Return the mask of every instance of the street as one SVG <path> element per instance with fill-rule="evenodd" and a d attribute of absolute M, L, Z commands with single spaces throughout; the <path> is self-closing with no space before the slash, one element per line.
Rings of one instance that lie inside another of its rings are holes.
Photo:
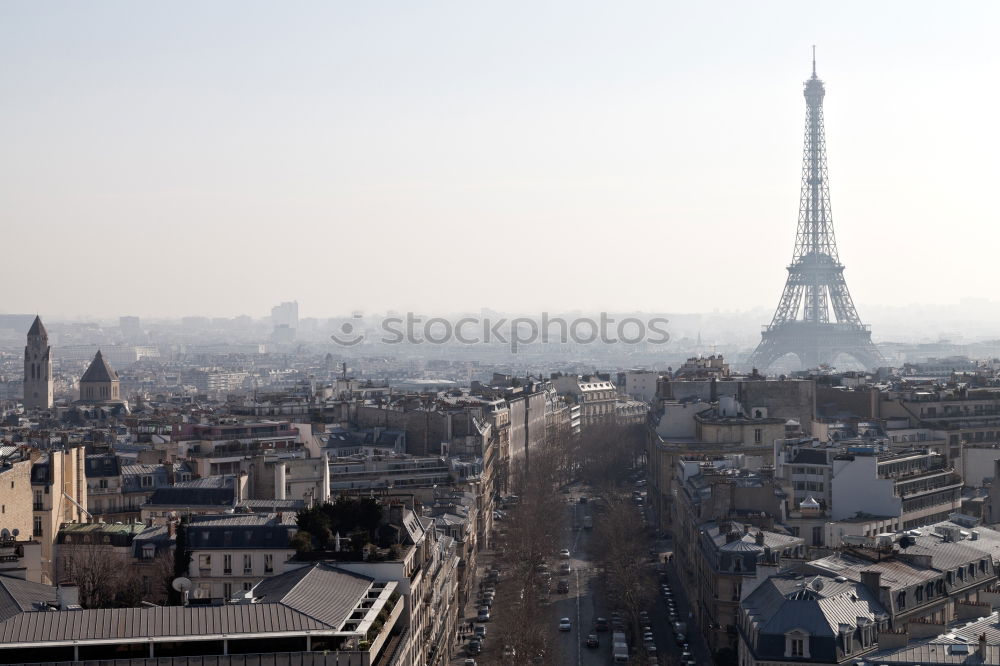
<path fill-rule="evenodd" d="M 587 488 L 574 484 L 568 494 L 561 494 L 562 509 L 568 514 L 557 546 L 569 550 L 569 559 L 559 558 L 548 563 L 552 578 L 551 592 L 545 605 L 546 633 L 551 636 L 553 648 L 541 663 L 557 666 L 598 666 L 613 663 L 611 631 L 595 631 L 596 618 L 604 618 L 610 623 L 614 609 L 602 598 L 600 572 L 593 559 L 592 539 L 595 531 L 583 528 L 585 516 L 589 516 L 596 526 L 602 518 Z M 676 643 L 665 598 L 660 589 L 662 583 L 669 584 L 679 619 L 688 624 L 687 642 L 697 664 L 712 664 L 711 657 L 689 615 L 690 608 L 670 565 L 663 564 L 672 549 L 668 539 L 652 539 L 644 532 L 636 535 L 654 555 L 635 565 L 657 573 L 652 579 L 657 588 L 646 610 L 655 642 L 657 662 L 650 662 L 648 653 L 632 639 L 638 632 L 627 632 L 632 663 L 680 664 L 682 648 Z M 465 658 L 472 656 L 478 665 L 506 663 L 501 658 L 503 648 L 498 637 L 489 633 L 492 623 L 487 623 L 487 636 L 478 655 L 467 654 L 468 636 L 456 652 L 452 664 L 462 666 Z M 509 594 L 499 594 L 492 611 L 494 621 L 512 611 Z M 466 622 L 475 622 L 476 600 L 471 600 L 464 614 Z M 600 644 L 595 648 L 587 647 L 585 643 L 589 634 L 597 635 Z M 490 557 L 483 556 L 480 577 L 492 566 Z M 560 618 L 569 618 L 571 625 L 570 631 L 559 631 Z M 571 569 L 568 574 L 560 573 L 560 566 L 568 563 Z M 566 580 L 568 591 L 559 593 L 559 583 Z M 589 499 L 580 504 L 581 495 Z M 636 505 L 635 511 L 643 512 L 642 508 Z"/>

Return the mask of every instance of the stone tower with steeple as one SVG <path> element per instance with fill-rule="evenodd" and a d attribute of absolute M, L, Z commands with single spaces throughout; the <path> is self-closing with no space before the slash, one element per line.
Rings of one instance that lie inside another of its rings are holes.
<path fill-rule="evenodd" d="M 23 390 L 23 403 L 26 410 L 41 409 L 50 409 L 53 405 L 53 377 L 52 370 L 51 349 L 48 344 L 47 331 L 37 315 L 27 335 L 27 344 L 25 348 Z"/>

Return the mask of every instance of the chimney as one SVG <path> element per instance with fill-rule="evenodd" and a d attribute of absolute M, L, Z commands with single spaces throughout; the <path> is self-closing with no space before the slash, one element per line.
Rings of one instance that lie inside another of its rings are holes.
<path fill-rule="evenodd" d="M 76 584 L 70 581 L 66 581 L 59 584 L 57 591 L 58 602 L 60 610 L 69 610 L 75 608 L 80 609 L 79 594 L 79 590 Z"/>
<path fill-rule="evenodd" d="M 861 572 L 861 581 L 864 586 L 869 589 L 876 598 L 880 598 L 880 584 L 881 572 L 877 571 L 865 570 Z"/>
<path fill-rule="evenodd" d="M 982 633 L 979 637 L 978 642 L 978 653 L 983 663 L 986 663 L 987 657 L 987 641 L 986 634 Z"/>
<path fill-rule="evenodd" d="M 733 530 L 729 530 L 726 535 L 726 543 L 728 544 L 740 539 L 741 537 L 740 533 Z"/>
<path fill-rule="evenodd" d="M 895 649 L 906 647 L 909 639 L 909 633 L 906 627 L 895 630 L 879 631 L 877 635 L 877 645 L 880 650 Z"/>
<path fill-rule="evenodd" d="M 760 546 L 764 546 L 765 540 L 764 535 L 762 530 L 758 530 L 758 531 L 755 537 L 755 543 Z"/>
<path fill-rule="evenodd" d="M 403 504 L 394 501 L 389 508 L 389 516 L 388 520 L 389 524 L 399 527 L 403 526 L 402 518 L 403 516 Z"/>

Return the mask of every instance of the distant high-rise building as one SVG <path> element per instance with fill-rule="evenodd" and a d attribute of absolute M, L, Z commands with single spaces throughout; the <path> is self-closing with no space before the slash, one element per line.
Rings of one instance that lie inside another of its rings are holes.
<path fill-rule="evenodd" d="M 142 331 L 140 318 L 135 316 L 121 316 L 119 319 L 119 327 L 123 336 L 128 337 L 135 337 L 141 335 Z"/>
<path fill-rule="evenodd" d="M 293 329 L 297 329 L 299 324 L 299 314 L 297 301 L 285 302 L 271 308 L 271 317 L 272 323 L 276 329 L 283 326 Z"/>
<path fill-rule="evenodd" d="M 25 348 L 23 390 L 23 402 L 25 409 L 50 409 L 53 405 L 53 384 L 51 350 L 48 344 L 47 331 L 37 315 L 27 335 L 27 344 Z"/>

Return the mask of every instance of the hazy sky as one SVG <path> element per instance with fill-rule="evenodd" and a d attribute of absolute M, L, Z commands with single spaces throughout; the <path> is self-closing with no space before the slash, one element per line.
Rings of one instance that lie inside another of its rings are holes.
<path fill-rule="evenodd" d="M 952 303 L 963 297 L 994 297 L 993 251 L 1000 243 L 996 198 L 1000 59 L 995 42 L 1000 6 L 997 2 L 467 2 L 56 2 L 0 1 L 0 214 L 3 218 L 3 311 L 101 315 L 265 314 L 277 301 L 298 298 L 303 316 L 329 316 L 356 308 L 451 311 L 486 307 L 530 313 L 544 309 L 707 311 L 776 306 L 791 256 L 797 211 L 804 109 L 801 85 L 809 73 L 810 44 L 818 44 L 818 69 L 827 86 L 826 115 L 834 220 L 846 276 L 863 318 L 866 304 Z"/>

